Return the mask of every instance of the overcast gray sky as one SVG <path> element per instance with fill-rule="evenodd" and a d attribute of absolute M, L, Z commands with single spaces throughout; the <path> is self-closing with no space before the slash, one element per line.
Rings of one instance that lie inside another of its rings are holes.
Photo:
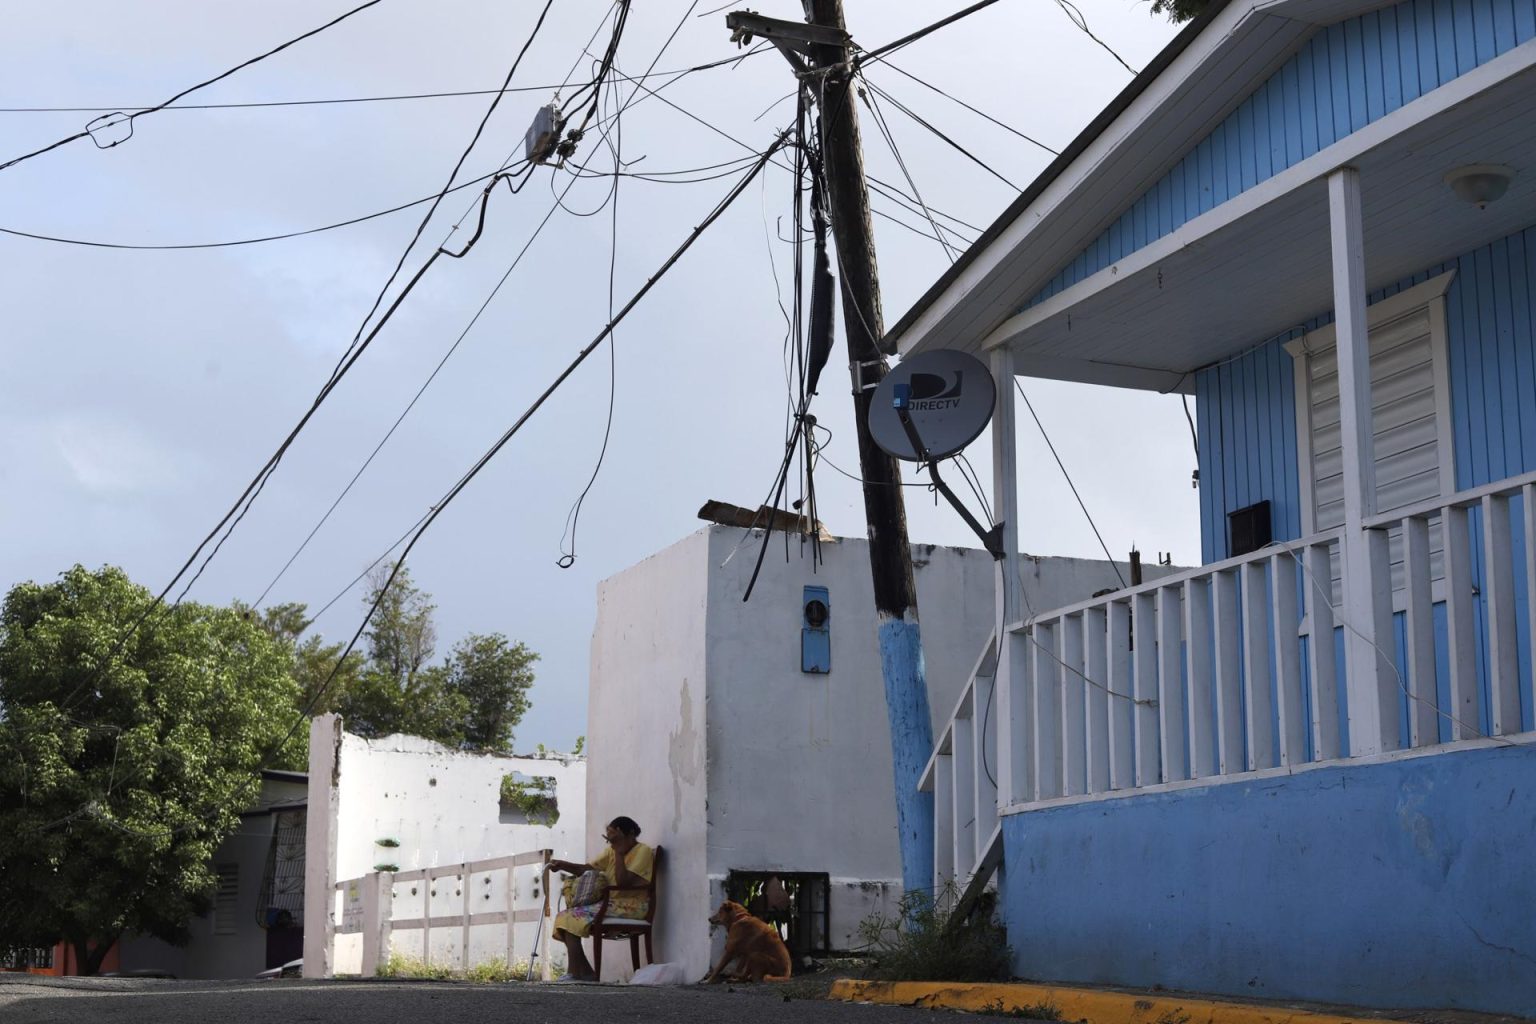
<path fill-rule="evenodd" d="M 418 208 L 336 231 L 246 247 L 165 252 L 95 249 L 0 236 L 0 584 L 51 579 L 72 564 L 118 564 L 154 591 L 163 586 L 313 399 L 424 212 Z M 500 631 L 528 643 L 544 658 L 517 746 L 567 748 L 585 728 L 588 651 L 597 583 L 701 527 L 695 511 L 711 497 L 750 506 L 762 500 L 781 454 L 784 419 L 783 334 L 770 259 L 787 285 L 790 249 L 774 235 L 790 209 L 791 175 L 770 168 L 617 331 L 614 438 L 581 518 L 574 567 L 556 567 L 566 514 L 591 472 L 602 438 L 609 384 L 607 350 L 595 355 L 438 521 L 410 559 L 416 583 L 435 595 L 443 650 L 467 631 Z M 0 172 L 0 227 L 74 238 L 146 244 L 220 241 L 315 227 L 435 193 L 489 104 L 488 96 L 363 104 L 171 111 L 138 119 L 132 140 L 106 151 L 84 140 Z M 323 605 L 426 511 L 606 321 L 609 211 L 586 218 L 559 211 L 404 424 L 269 599 Z M 250 514 L 191 593 L 203 601 L 254 600 L 319 518 L 496 285 L 568 179 L 543 168 L 520 195 L 496 194 L 482 241 L 464 261 L 440 260 L 301 436 Z M 349 0 L 62 2 L 8 4 L 0 51 L 0 106 L 148 106 L 356 6 Z M 531 0 L 390 0 L 184 101 L 245 102 L 496 88 L 543 6 Z M 1199 561 L 1198 520 L 1189 434 L 1177 398 L 1028 380 L 1024 383 L 1110 545 Z M 1048 0 L 1006 0 L 904 49 L 893 63 L 1052 146 L 1063 147 L 1131 77 Z M 624 179 L 618 190 L 617 300 L 622 305 L 729 188 L 735 177 L 680 185 Z M 760 150 L 794 117 L 788 65 L 771 52 L 670 84 L 666 98 Z M 931 207 L 986 227 L 1016 194 L 888 105 L 885 112 L 912 177 Z M 1032 422 L 1021 412 L 1022 546 L 1031 553 L 1096 556 L 1100 551 Z M 747 151 L 655 99 L 641 99 L 622 118 L 622 152 L 634 171 L 673 171 L 736 159 Z M 868 76 L 1021 186 L 1045 167 L 1050 155 L 887 68 Z M 892 323 L 948 264 L 939 244 L 880 218 L 875 225 L 887 323 Z M 558 0 L 513 85 L 561 83 L 611 5 L 605 0 Z M 1079 0 L 1093 31 L 1139 68 L 1174 34 L 1142 1 Z M 849 31 L 867 49 L 928 24 L 964 4 L 847 0 Z M 630 75 L 645 69 L 689 7 L 685 0 L 636 0 L 617 62 Z M 485 175 L 520 147 L 543 91 L 506 96 L 463 173 Z M 0 113 L 0 161 L 80 130 L 93 113 Z M 733 55 L 722 12 L 687 18 L 656 68 L 681 68 Z M 833 432 L 826 459 L 857 469 L 841 341 L 814 411 Z M 860 489 L 825 464 L 817 482 L 823 521 L 839 535 L 864 535 Z M 907 493 L 914 541 L 973 544 L 958 516 L 916 489 Z M 332 639 L 347 639 L 363 615 L 360 589 L 342 598 L 314 627 Z M 469 190 L 443 202 L 407 275 L 468 207 Z M 863 110 L 870 173 L 903 186 L 902 173 Z M 565 203 L 576 214 L 600 207 L 610 179 L 576 182 Z M 757 1 L 764 15 L 800 17 L 796 0 Z M 972 458 L 990 488 L 986 435 Z M 915 225 L 919 218 L 877 197 L 874 205 Z"/>

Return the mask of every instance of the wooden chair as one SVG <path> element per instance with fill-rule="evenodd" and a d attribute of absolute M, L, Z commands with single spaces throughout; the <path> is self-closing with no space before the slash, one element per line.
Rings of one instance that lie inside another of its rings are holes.
<path fill-rule="evenodd" d="M 593 940 L 593 965 L 597 980 L 601 980 L 603 941 L 628 937 L 632 956 L 632 964 L 635 971 L 640 968 L 639 942 L 643 937 L 647 964 L 654 963 L 652 932 L 657 906 L 657 883 L 663 860 L 663 848 L 657 845 L 654 850 L 652 876 L 647 886 L 622 889 L 616 886 L 607 887 L 589 932 Z M 647 911 L 644 918 L 608 918 L 607 914 L 611 897 L 620 892 L 643 893 L 646 898 Z"/>

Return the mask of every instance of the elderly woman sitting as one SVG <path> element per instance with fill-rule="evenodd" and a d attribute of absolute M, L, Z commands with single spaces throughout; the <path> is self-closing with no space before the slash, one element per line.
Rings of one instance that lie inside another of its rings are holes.
<path fill-rule="evenodd" d="M 568 907 L 556 916 L 553 937 L 564 942 L 568 956 L 568 971 L 559 981 L 594 981 L 596 975 L 585 954 L 581 940 L 589 934 L 600 904 L 601 894 L 608 885 L 623 888 L 642 888 L 653 878 L 654 850 L 637 840 L 642 829 L 633 819 L 621 815 L 608 824 L 604 834 L 608 847 L 588 865 L 552 859 L 548 867 L 578 877 L 594 872 L 602 876 L 586 886 L 578 886 L 576 877 L 567 880 L 562 887 Z M 608 916 L 615 918 L 643 918 L 647 912 L 645 894 L 637 892 L 616 892 L 609 901 Z M 591 902 L 572 904 L 578 889 L 592 889 L 598 896 Z"/>

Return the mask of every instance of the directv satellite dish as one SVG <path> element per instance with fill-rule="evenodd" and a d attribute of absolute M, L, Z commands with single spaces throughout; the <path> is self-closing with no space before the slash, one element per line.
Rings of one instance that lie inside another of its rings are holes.
<path fill-rule="evenodd" d="M 877 387 L 868 414 L 868 427 L 873 440 L 884 452 L 898 459 L 925 463 L 934 486 L 958 512 L 996 560 L 1004 557 L 1001 522 L 984 527 L 945 483 L 938 470 L 940 461 L 955 455 L 976 439 L 992 418 L 997 389 L 988 368 L 973 356 L 950 349 L 925 353 L 906 360 L 888 374 Z"/>
<path fill-rule="evenodd" d="M 955 455 L 976 439 L 990 422 L 996 399 L 996 387 L 987 366 L 973 356 L 953 350 L 938 350 L 917 355 L 900 363 L 878 384 L 868 415 L 868 425 L 875 443 L 888 454 L 905 461 L 929 461 Z M 913 430 L 909 431 L 901 413 L 905 412 Z M 913 442 L 913 432 L 921 440 L 921 449 Z"/>

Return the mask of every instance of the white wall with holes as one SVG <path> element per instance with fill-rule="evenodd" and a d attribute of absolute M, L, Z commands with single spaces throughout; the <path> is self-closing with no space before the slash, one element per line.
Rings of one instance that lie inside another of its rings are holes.
<path fill-rule="evenodd" d="M 549 848 L 557 859 L 585 859 L 587 762 L 582 758 L 554 754 L 510 757 L 459 752 L 418 737 L 396 735 L 373 740 L 342 733 L 331 772 L 311 772 L 311 831 L 318 828 L 312 815 L 334 806 L 334 853 L 329 875 L 332 885 L 379 871 L 407 872 L 469 863 Z M 399 920 L 451 917 L 506 909 L 508 878 L 505 869 L 394 882 L 392 918 Z M 456 967 L 464 962 L 464 933 L 462 927 L 394 928 L 391 947 L 395 953 Z M 502 779 L 510 774 L 521 780 L 551 779 L 558 817 L 548 825 L 516 808 L 501 806 Z M 477 925 L 470 928 L 469 964 L 506 959 L 506 927 Z M 522 909 L 542 903 L 537 866 L 517 867 L 511 878 L 513 905 Z M 357 973 L 361 968 L 362 940 L 359 934 L 336 935 L 332 973 Z M 529 923 L 515 927 L 513 955 L 524 959 L 532 950 L 537 925 Z M 349 891 L 334 893 L 333 910 L 338 923 L 349 906 L 359 906 Z"/>

